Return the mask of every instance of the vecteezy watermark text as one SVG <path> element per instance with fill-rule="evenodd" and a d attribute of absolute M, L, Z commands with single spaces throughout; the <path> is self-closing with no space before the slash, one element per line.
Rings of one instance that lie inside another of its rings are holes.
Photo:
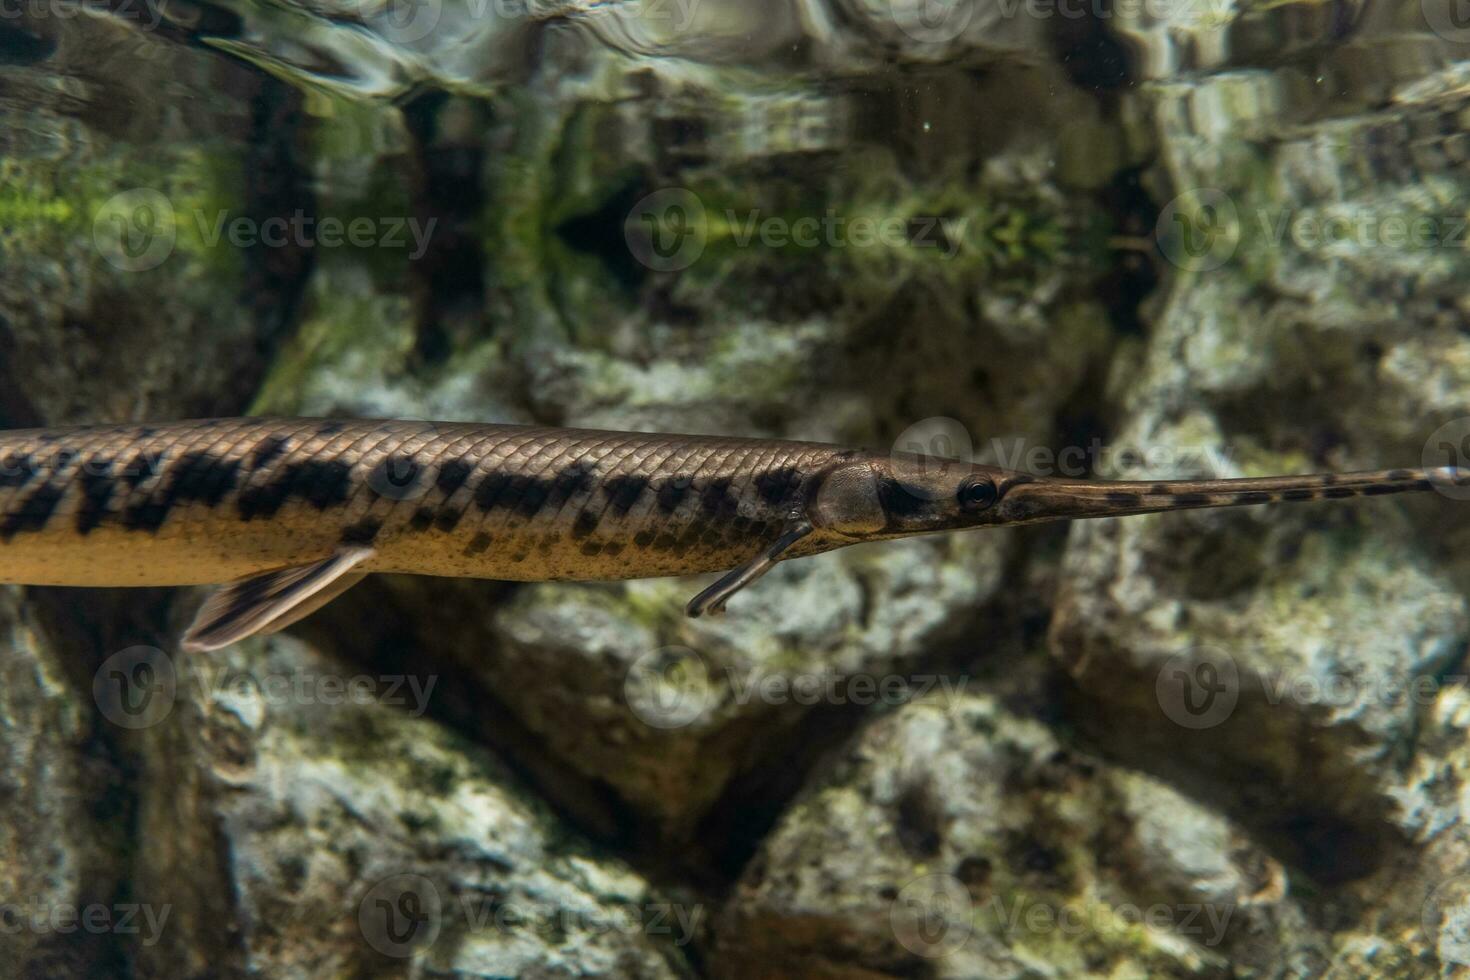
<path fill-rule="evenodd" d="M 1267 208 L 1244 209 L 1231 195 L 1217 188 L 1198 188 L 1185 191 L 1166 204 L 1160 213 L 1154 233 L 1160 250 L 1171 263 L 1188 271 L 1211 271 L 1232 260 L 1243 241 L 1255 248 L 1281 249 L 1290 248 L 1300 252 L 1384 251 L 1414 253 L 1441 250 L 1464 250 L 1470 247 L 1470 218 L 1458 211 L 1438 214 L 1376 206 L 1372 208 L 1347 204 L 1313 209 Z"/>
<path fill-rule="evenodd" d="M 652 192 L 634 205 L 623 224 L 626 243 L 637 260 L 654 271 L 680 271 L 698 260 L 710 242 L 716 239 L 742 249 L 757 246 L 769 249 L 824 249 L 907 248 L 930 249 L 951 259 L 963 245 L 970 218 L 962 216 L 924 215 L 844 215 L 832 208 L 819 215 L 783 216 L 769 215 L 759 208 L 745 209 L 727 208 L 712 217 L 699 196 L 684 188 L 674 187 Z"/>
<path fill-rule="evenodd" d="M 1181 727 L 1198 730 L 1216 727 L 1232 716 L 1246 691 L 1268 708 L 1327 709 L 1350 712 L 1369 704 L 1390 710 L 1408 706 L 1422 707 L 1434 704 L 1446 689 L 1467 687 L 1470 677 L 1462 673 L 1444 674 L 1405 672 L 1365 676 L 1347 671 L 1272 668 L 1251 670 L 1242 667 L 1234 654 L 1219 648 L 1202 647 L 1185 650 L 1168 658 L 1156 677 L 1156 698 L 1166 716 Z M 1269 660 L 1265 652 L 1242 658 L 1248 665 Z"/>
<path fill-rule="evenodd" d="M 405 709 L 413 718 L 423 714 L 439 678 L 435 674 L 346 674 L 313 670 L 255 671 L 195 662 L 189 673 L 195 699 L 201 702 L 253 700 L 269 705 L 316 705 L 329 706 L 379 704 Z M 100 665 L 93 678 L 93 696 L 103 716 L 116 725 L 130 729 L 146 728 L 165 720 L 176 701 L 181 683 L 173 661 L 163 650 L 149 646 L 132 646 L 111 655 Z"/>
<path fill-rule="evenodd" d="M 651 727 L 663 729 L 682 728 L 708 717 L 719 702 L 741 706 L 753 704 L 774 705 L 893 706 L 937 695 L 940 704 L 953 704 L 963 693 L 969 677 L 938 674 L 872 674 L 868 673 L 744 671 L 728 666 L 713 671 L 705 657 L 688 647 L 668 646 L 647 653 L 634 660 L 625 679 L 624 697 L 632 712 Z"/>
<path fill-rule="evenodd" d="M 941 958 L 961 949 L 977 926 L 989 934 L 1013 937 L 1053 934 L 1076 936 L 1113 934 L 1120 924 L 1142 925 L 1188 938 L 1205 947 L 1218 946 L 1224 939 L 1237 907 L 1232 903 L 1168 902 L 1141 903 L 1052 901 L 1035 896 L 995 894 L 977 905 L 968 887 L 955 875 L 936 871 L 908 882 L 890 905 L 890 924 L 899 943 L 915 954 L 928 958 Z"/>
<path fill-rule="evenodd" d="M 43 22 L 47 20 L 65 20 L 87 15 L 131 22 L 146 32 L 156 29 L 162 18 L 157 6 L 142 0 L 0 0 L 0 22 L 10 21 Z"/>
<path fill-rule="evenodd" d="M 69 935 L 79 932 L 95 934 L 140 935 L 142 944 L 150 948 L 158 942 L 172 909 L 171 904 L 155 905 L 148 903 L 78 904 L 52 901 L 37 897 L 25 902 L 0 901 L 0 934 L 15 935 L 24 932 L 37 935 Z"/>
<path fill-rule="evenodd" d="M 300 208 L 288 215 L 258 217 L 234 214 L 229 209 L 185 209 L 181 212 L 166 195 L 148 187 L 116 193 L 99 207 L 93 217 L 92 235 L 94 244 L 107 262 L 122 271 L 135 272 L 156 268 L 174 254 L 181 232 L 189 232 L 203 248 L 214 249 L 224 242 L 236 248 L 318 248 L 405 249 L 411 261 L 423 257 L 439 219 L 400 215 L 342 217 L 310 215 Z"/>

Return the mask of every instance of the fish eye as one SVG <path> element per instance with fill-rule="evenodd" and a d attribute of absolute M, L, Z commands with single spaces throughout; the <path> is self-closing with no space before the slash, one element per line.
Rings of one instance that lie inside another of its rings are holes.
<path fill-rule="evenodd" d="M 961 486 L 958 492 L 958 500 L 962 507 L 973 510 L 982 510 L 994 504 L 998 496 L 997 488 L 991 480 L 984 478 L 976 478 L 968 481 Z"/>

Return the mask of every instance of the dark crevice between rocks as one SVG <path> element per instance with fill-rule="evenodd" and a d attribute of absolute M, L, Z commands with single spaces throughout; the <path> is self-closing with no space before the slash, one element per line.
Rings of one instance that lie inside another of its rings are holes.
<path fill-rule="evenodd" d="M 1303 751 L 1296 768 L 1323 776 L 1317 781 L 1296 779 L 1264 768 L 1259 760 L 1229 757 L 1220 751 L 1218 730 L 1191 731 L 1167 721 L 1155 723 L 1146 711 L 1109 701 L 1088 690 L 1089 682 L 1058 674 L 1057 696 L 1065 707 L 1068 724 L 1060 728 L 1070 746 L 1148 774 L 1238 823 L 1267 852 L 1316 885 L 1330 887 L 1361 879 L 1388 863 L 1405 846 L 1390 823 L 1390 801 L 1372 795 L 1370 787 L 1354 790 L 1329 775 L 1305 733 L 1296 740 Z M 1245 695 L 1227 723 L 1254 732 L 1266 730 L 1271 706 L 1255 706 Z M 1108 686 L 1127 686 L 1139 697 L 1153 694 L 1154 677 L 1108 678 Z M 1329 800 L 1324 781 L 1335 789 Z"/>
<path fill-rule="evenodd" d="M 95 902 L 114 909 L 120 904 L 156 901 L 156 897 L 135 894 L 138 854 L 149 845 L 138 822 L 144 762 L 134 733 L 111 722 L 100 713 L 94 693 L 100 667 L 111 654 L 136 645 L 161 645 L 162 624 L 167 621 L 171 595 L 162 589 L 116 590 L 28 587 L 23 598 L 45 646 L 53 651 L 75 701 L 92 709 L 90 726 L 75 750 L 80 776 L 95 793 L 86 801 L 90 830 L 104 839 L 93 841 L 92 863 L 80 868 L 79 908 Z M 91 934 L 85 931 L 62 937 L 65 958 L 74 968 L 84 959 L 86 967 L 55 975 L 115 977 L 128 980 L 136 975 L 140 933 Z"/>
<path fill-rule="evenodd" d="M 1113 245 L 1109 250 L 1112 260 L 1095 285 L 1096 297 L 1103 303 L 1111 323 L 1117 333 L 1124 336 L 1141 336 L 1146 332 L 1142 306 L 1156 289 L 1160 280 L 1158 264 L 1161 258 L 1152 245 L 1160 207 L 1150 196 L 1142 183 L 1143 168 L 1129 168 L 1119 172 L 1100 193 L 1099 204 L 1110 225 Z"/>
<path fill-rule="evenodd" d="M 0 65 L 26 67 L 40 63 L 50 57 L 58 47 L 56 40 L 29 31 L 16 24 L 9 22 L 16 14 L 12 11 L 9 17 L 5 16 L 7 8 L 11 6 L 10 0 L 0 3 Z"/>
<path fill-rule="evenodd" d="M 238 414 L 248 408 L 280 344 L 296 329 L 306 288 L 315 264 L 311 249 L 289 239 L 283 247 L 273 247 L 261 242 L 243 250 L 245 266 L 242 300 L 256 325 L 251 349 L 241 352 L 232 387 L 203 398 L 198 415 Z M 298 212 L 315 213 L 315 199 L 302 158 L 302 141 L 305 130 L 301 94 L 259 71 L 260 87 L 251 100 L 251 130 L 244 161 L 244 213 L 260 223 L 274 217 L 289 220 Z"/>
<path fill-rule="evenodd" d="M 16 371 L 18 363 L 15 336 L 13 328 L 4 313 L 0 311 L 0 428 L 29 428 L 43 425 L 43 418 L 39 410 L 25 394 L 25 386 Z"/>
<path fill-rule="evenodd" d="M 453 96 L 437 89 L 416 96 L 401 108 L 406 126 L 413 139 L 420 172 L 412 203 L 413 217 L 423 229 L 434 223 L 422 255 L 408 264 L 417 315 L 416 339 L 412 358 L 416 367 L 432 369 L 445 363 L 454 350 L 469 347 L 465 340 L 487 334 L 485 266 L 487 261 L 476 223 L 484 208 L 484 179 L 485 149 L 481 137 L 488 129 L 484 105 L 464 103 L 454 113 L 446 110 Z M 446 119 L 458 119 L 460 126 L 442 125 Z M 465 125 L 464 114 L 479 125 Z"/>
<path fill-rule="evenodd" d="M 611 196 L 595 211 L 570 217 L 555 226 L 552 231 L 561 241 L 574 251 L 597 258 L 614 281 L 624 288 L 630 296 L 636 295 L 648 277 L 649 270 L 637 260 L 627 243 L 624 226 L 631 212 L 641 199 L 655 189 L 635 180 Z"/>
<path fill-rule="evenodd" d="M 1103 0 L 1095 5 L 1088 16 L 1058 16 L 1051 19 L 1056 26 L 1052 36 L 1053 49 L 1058 60 L 1074 84 L 1107 98 L 1114 98 L 1114 93 L 1133 84 L 1128 50 L 1109 28 L 1109 22 L 1114 20 L 1113 2 Z M 1065 8 L 1059 3 L 1053 7 L 1059 13 Z"/>

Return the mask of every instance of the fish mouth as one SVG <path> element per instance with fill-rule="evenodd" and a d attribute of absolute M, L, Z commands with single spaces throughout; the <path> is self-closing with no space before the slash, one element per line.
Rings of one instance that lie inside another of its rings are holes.
<path fill-rule="evenodd" d="M 1423 491 L 1446 486 L 1464 487 L 1470 484 L 1470 470 L 1441 467 L 1433 470 L 1413 469 L 1378 470 L 1348 473 L 1209 480 L 1140 481 L 1077 481 L 1038 477 L 1010 485 L 997 505 L 998 524 L 1025 524 L 1059 520 L 1125 516 L 1204 508 L 1246 506 L 1286 502 L 1300 502 Z"/>

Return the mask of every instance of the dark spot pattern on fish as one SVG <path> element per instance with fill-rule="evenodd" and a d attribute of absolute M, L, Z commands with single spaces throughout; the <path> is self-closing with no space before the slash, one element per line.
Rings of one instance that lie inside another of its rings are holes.
<path fill-rule="evenodd" d="M 228 459 L 209 451 L 195 451 L 182 456 L 176 468 L 171 471 L 170 487 L 167 493 L 167 503 L 171 506 L 175 503 L 202 502 L 211 507 L 218 506 L 236 486 L 241 465 L 239 459 Z"/>
<path fill-rule="evenodd" d="M 11 452 L 0 460 L 0 489 L 19 489 L 25 487 L 36 474 L 37 470 L 33 463 L 30 455 L 16 452 Z"/>
<path fill-rule="evenodd" d="M 481 480 L 474 491 L 474 502 L 481 511 L 487 512 L 496 507 L 500 498 L 510 487 L 512 483 L 512 477 L 508 474 L 498 470 L 487 473 Z"/>
<path fill-rule="evenodd" d="M 575 540 L 585 539 L 595 531 L 599 523 L 599 514 L 583 509 L 577 515 L 572 524 L 571 537 Z"/>
<path fill-rule="evenodd" d="M 18 533 L 39 531 L 44 529 L 52 513 L 65 493 L 64 485 L 48 481 L 35 487 L 15 510 L 5 515 L 0 522 L 0 540 L 8 541 Z"/>
<path fill-rule="evenodd" d="M 166 522 L 173 508 L 177 505 L 201 501 L 211 508 L 219 505 L 236 485 L 241 464 L 239 459 L 228 459 L 206 450 L 188 452 L 169 466 L 161 483 L 141 501 L 129 505 L 122 513 L 122 523 L 125 528 L 156 533 Z"/>
<path fill-rule="evenodd" d="M 525 518 L 535 517 L 550 496 L 552 481 L 546 478 L 526 475 L 520 475 L 513 478 L 506 503 L 514 512 Z"/>
<path fill-rule="evenodd" d="M 109 504 L 117 486 L 117 481 L 110 472 L 114 462 L 111 457 L 94 457 L 83 470 L 81 476 L 82 499 L 77 512 L 76 525 L 79 534 L 86 535 L 99 526 L 107 513 Z"/>
<path fill-rule="evenodd" d="M 309 459 L 293 463 L 285 467 L 266 483 L 247 487 L 237 496 L 237 508 L 241 518 L 247 521 L 260 517 L 268 518 L 273 516 L 290 500 L 299 499 L 320 510 L 346 503 L 350 499 L 351 483 L 351 466 L 343 461 Z"/>
<path fill-rule="evenodd" d="M 161 458 L 161 454 L 156 453 L 151 455 L 146 452 L 139 452 L 125 466 L 123 472 L 119 475 L 129 489 L 135 489 L 154 475 L 159 469 Z"/>
<path fill-rule="evenodd" d="M 1171 493 L 1167 502 L 1174 506 L 1183 507 L 1206 506 L 1214 500 L 1208 493 L 1191 491 Z"/>
<path fill-rule="evenodd" d="M 458 458 L 442 463 L 435 481 L 436 487 L 446 498 L 452 495 L 464 486 L 474 469 L 473 465 L 462 458 Z"/>
<path fill-rule="evenodd" d="M 800 470 L 791 466 L 784 466 L 779 468 L 763 472 L 757 475 L 754 480 L 755 486 L 762 500 L 771 505 L 777 505 L 785 501 L 796 489 L 800 483 Z"/>
<path fill-rule="evenodd" d="M 700 491 L 700 508 L 706 515 L 715 515 L 736 504 L 731 497 L 729 491 L 733 481 L 729 478 L 719 477 L 710 480 Z"/>
<path fill-rule="evenodd" d="M 283 436 L 272 434 L 263 438 L 253 447 L 247 463 L 249 469 L 258 470 L 268 466 L 283 455 L 290 445 L 290 440 Z"/>
<path fill-rule="evenodd" d="M 433 520 L 435 527 L 444 532 L 451 532 L 457 527 L 464 513 L 465 508 L 444 506 L 439 509 Z"/>
<path fill-rule="evenodd" d="M 382 527 L 381 521 L 371 518 L 364 518 L 344 529 L 339 542 L 344 545 L 365 546 L 373 543 Z"/>
<path fill-rule="evenodd" d="M 626 514 L 633 508 L 649 485 L 648 477 L 635 474 L 628 474 L 609 478 L 604 485 L 604 491 L 607 496 L 609 508 L 620 514 Z"/>
<path fill-rule="evenodd" d="M 687 476 L 679 476 L 662 481 L 657 493 L 657 500 L 659 508 L 665 514 L 675 512 L 692 487 L 692 479 Z"/>
<path fill-rule="evenodd" d="M 878 492 L 880 504 L 887 516 L 901 518 L 915 516 L 929 509 L 929 501 L 919 495 L 912 492 L 899 481 L 889 477 L 883 477 L 878 480 Z"/>
<path fill-rule="evenodd" d="M 595 465 L 586 461 L 576 461 L 563 468 L 554 478 L 547 499 L 547 505 L 559 506 L 574 497 L 587 492 L 595 485 L 594 471 Z"/>

